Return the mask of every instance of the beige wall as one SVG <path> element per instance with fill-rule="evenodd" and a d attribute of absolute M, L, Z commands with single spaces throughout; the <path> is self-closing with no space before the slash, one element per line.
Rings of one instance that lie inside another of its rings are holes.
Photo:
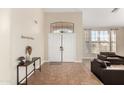
<path fill-rule="evenodd" d="M 0 48 L 0 84 L 9 84 L 10 78 L 10 73 L 11 75 L 10 68 L 10 24 L 11 26 L 10 21 L 10 9 L 0 9 L 0 43 L 1 41 Z"/>
<path fill-rule="evenodd" d="M 117 54 L 124 56 L 124 28 L 120 28 L 117 32 Z"/>
<path fill-rule="evenodd" d="M 82 35 L 83 37 L 82 24 L 82 13 L 80 12 L 65 12 L 59 13 L 55 12 L 51 12 L 49 13 L 45 13 L 45 58 L 47 61 L 48 57 L 48 34 L 50 31 L 50 23 L 56 22 L 59 21 L 65 21 L 74 23 L 74 30 L 76 34 L 76 51 L 77 61 L 81 61 L 82 57 L 83 47 L 83 39 Z"/>
<path fill-rule="evenodd" d="M 18 65 L 17 58 L 20 56 L 24 56 L 25 58 L 25 47 L 28 45 L 32 46 L 33 50 L 32 52 L 32 56 L 38 57 L 37 56 L 42 58 L 42 62 L 44 62 L 44 28 L 43 30 L 44 24 L 44 14 L 42 9 L 0 9 L 0 38 L 1 44 L 0 51 L 0 84 L 16 84 L 17 75 L 16 74 L 17 68 L 16 70 L 17 63 Z M 34 38 L 34 40 L 29 40 L 23 39 L 22 40 L 21 35 L 29 36 Z M 24 69 L 22 69 L 21 68 L 20 73 L 22 73 L 20 77 L 23 77 L 25 74 Z M 38 22 L 38 24 L 35 24 L 34 20 L 37 20 Z M 31 70 L 32 66 L 28 68 Z"/>
<path fill-rule="evenodd" d="M 18 64 L 17 62 L 17 58 L 20 56 L 25 56 L 23 57 L 27 56 L 25 54 L 25 47 L 29 45 L 32 46 L 32 57 L 40 57 L 42 58 L 42 62 L 44 62 L 44 32 L 43 28 L 44 27 L 43 25 L 44 23 L 43 19 L 44 15 L 42 10 L 40 9 L 12 9 L 11 12 L 11 83 L 14 84 L 16 83 L 16 65 Z M 23 78 L 25 75 L 25 69 L 20 69 L 20 78 Z M 34 38 L 34 40 L 30 40 L 24 39 L 21 38 L 21 35 L 32 37 Z M 31 70 L 33 66 L 30 66 L 28 70 Z M 37 20 L 37 24 L 33 21 L 36 20 Z"/>

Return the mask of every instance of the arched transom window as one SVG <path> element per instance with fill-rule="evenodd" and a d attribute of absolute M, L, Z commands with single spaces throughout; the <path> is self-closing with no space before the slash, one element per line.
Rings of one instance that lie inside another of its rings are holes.
<path fill-rule="evenodd" d="M 51 23 L 50 26 L 50 32 L 53 33 L 73 33 L 74 31 L 74 23 L 68 22 L 53 22 L 55 23 Z"/>

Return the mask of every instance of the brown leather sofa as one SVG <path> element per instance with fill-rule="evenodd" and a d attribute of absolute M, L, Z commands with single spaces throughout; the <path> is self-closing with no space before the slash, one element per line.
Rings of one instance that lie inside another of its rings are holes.
<path fill-rule="evenodd" d="M 99 59 L 95 59 L 91 61 L 91 72 L 92 72 L 101 80 L 103 84 L 108 85 L 124 85 L 124 69 L 118 69 L 120 70 L 116 69 L 107 69 L 107 66 L 110 66 L 110 64 L 108 65 L 106 65 L 106 62 L 110 63 L 108 61 L 104 61 Z"/>
<path fill-rule="evenodd" d="M 122 56 L 120 56 L 116 54 L 113 52 L 99 52 L 101 53 L 97 55 L 97 58 L 105 61 L 108 61 L 112 64 L 124 64 L 124 57 Z"/>

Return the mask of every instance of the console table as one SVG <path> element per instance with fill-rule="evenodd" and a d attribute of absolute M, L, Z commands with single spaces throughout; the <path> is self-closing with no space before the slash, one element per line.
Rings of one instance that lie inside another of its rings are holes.
<path fill-rule="evenodd" d="M 37 71 L 35 70 L 39 70 L 41 73 L 41 58 L 39 57 L 34 57 L 33 56 L 32 61 L 27 61 L 23 64 L 25 65 L 22 65 L 18 64 L 17 67 L 17 85 L 19 85 L 23 84 L 27 85 L 28 81 L 27 82 L 28 77 L 31 73 Z M 21 67 L 25 67 L 25 71 L 26 73 L 25 72 L 26 75 L 23 79 L 19 80 L 19 68 Z M 33 64 L 33 68 L 34 66 L 33 70 L 28 73 L 28 66 L 30 65 Z M 39 61 L 39 67 L 40 68 L 36 69 L 35 64 L 38 59 Z M 25 83 L 22 83 L 22 81 L 23 81 L 26 80 Z"/>

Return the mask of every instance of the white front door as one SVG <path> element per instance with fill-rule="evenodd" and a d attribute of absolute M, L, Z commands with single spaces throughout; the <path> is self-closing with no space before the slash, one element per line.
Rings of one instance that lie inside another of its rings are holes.
<path fill-rule="evenodd" d="M 51 62 L 61 62 L 61 59 L 63 59 L 63 62 L 71 62 L 75 61 L 76 57 L 76 37 L 75 33 L 69 33 L 63 34 L 63 39 L 60 34 L 50 33 L 49 32 L 48 39 L 48 61 Z M 63 48 L 63 54 L 60 50 L 62 49 L 60 49 L 61 43 Z"/>
<path fill-rule="evenodd" d="M 59 34 L 55 34 L 51 33 L 48 35 L 48 61 L 53 62 L 60 62 L 61 60 L 61 53 L 60 48 L 61 44 L 60 40 L 61 42 L 61 38 Z"/>
<path fill-rule="evenodd" d="M 63 34 L 63 49 L 64 47 L 63 56 L 63 61 L 66 62 L 72 62 L 76 60 L 76 35 L 73 33 L 66 33 L 68 34 Z"/>

